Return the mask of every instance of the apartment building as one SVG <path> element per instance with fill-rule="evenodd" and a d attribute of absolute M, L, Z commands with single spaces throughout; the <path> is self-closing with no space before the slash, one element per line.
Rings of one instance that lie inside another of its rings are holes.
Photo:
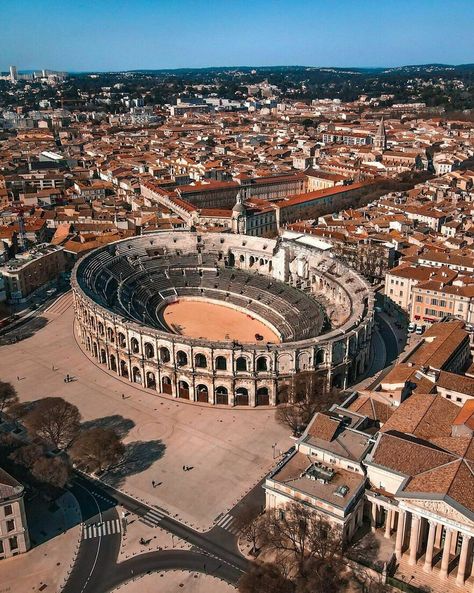
<path fill-rule="evenodd" d="M 24 488 L 18 481 L 0 467 L 0 559 L 7 558 L 26 552 L 30 547 L 30 543 L 27 525 L 26 515 L 24 505 Z"/>

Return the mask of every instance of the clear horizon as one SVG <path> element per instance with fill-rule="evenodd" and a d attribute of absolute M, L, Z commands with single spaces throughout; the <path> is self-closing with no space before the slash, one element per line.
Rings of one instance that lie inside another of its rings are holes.
<path fill-rule="evenodd" d="M 364 68 L 391 67 L 437 63 L 456 65 L 474 63 L 474 41 L 469 28 L 459 25 L 474 20 L 474 3 L 470 0 L 453 0 L 447 5 L 439 0 L 399 0 L 392 2 L 338 0 L 330 3 L 322 0 L 256 0 L 250 5 L 242 0 L 227 2 L 215 0 L 183 0 L 179 3 L 168 0 L 84 0 L 80 2 L 52 0 L 3 0 L 2 9 L 4 28 L 0 44 L 0 70 L 6 72 L 11 64 L 20 70 L 51 69 L 72 72 L 111 72 L 116 71 L 253 66 L 260 67 L 295 65 L 310 67 Z"/>

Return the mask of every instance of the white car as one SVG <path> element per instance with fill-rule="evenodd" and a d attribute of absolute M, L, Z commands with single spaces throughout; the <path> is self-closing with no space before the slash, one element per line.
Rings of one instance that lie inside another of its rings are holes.
<path fill-rule="evenodd" d="M 409 333 L 414 333 L 417 327 L 415 323 L 411 321 L 407 328 Z"/>

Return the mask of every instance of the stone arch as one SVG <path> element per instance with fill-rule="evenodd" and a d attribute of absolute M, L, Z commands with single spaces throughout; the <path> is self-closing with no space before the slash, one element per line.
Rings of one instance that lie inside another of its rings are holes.
<path fill-rule="evenodd" d="M 308 352 L 300 352 L 297 359 L 298 363 L 298 370 L 301 371 L 308 370 L 310 366 L 310 356 Z"/>
<path fill-rule="evenodd" d="M 248 362 L 247 358 L 243 356 L 239 356 L 236 360 L 236 371 L 239 372 L 247 372 L 248 370 Z"/>
<path fill-rule="evenodd" d="M 109 358 L 110 362 L 110 369 L 116 372 L 117 371 L 117 367 L 116 358 L 114 354 L 111 354 Z"/>
<path fill-rule="evenodd" d="M 256 364 L 257 372 L 264 372 L 269 371 L 269 362 L 267 357 L 265 356 L 261 356 L 257 358 Z"/>
<path fill-rule="evenodd" d="M 177 366 L 187 366 L 188 364 L 188 358 L 187 353 L 181 350 L 179 350 L 176 354 L 176 362 Z"/>
<path fill-rule="evenodd" d="M 127 378 L 129 377 L 128 366 L 127 362 L 123 360 L 120 360 L 120 375 Z"/>
<path fill-rule="evenodd" d="M 200 368 L 207 368 L 207 359 L 205 355 L 201 353 L 199 353 L 195 355 L 195 367 Z"/>
<path fill-rule="evenodd" d="M 98 351 L 98 347 L 96 342 L 94 342 L 92 343 L 93 349 L 93 354 L 95 358 L 98 358 L 99 356 Z"/>
<path fill-rule="evenodd" d="M 133 354 L 138 354 L 140 350 L 139 342 L 138 342 L 137 338 L 133 337 L 132 337 L 130 341 L 130 348 Z"/>
<path fill-rule="evenodd" d="M 156 378 L 154 373 L 150 371 L 146 371 L 146 387 L 150 389 L 156 389 Z"/>
<path fill-rule="evenodd" d="M 167 376 L 163 376 L 161 381 L 162 385 L 162 389 L 163 393 L 170 395 L 172 394 L 172 384 L 171 379 Z"/>
<path fill-rule="evenodd" d="M 124 348 L 126 347 L 126 338 L 124 333 L 123 332 L 119 332 L 117 338 L 119 347 Z"/>
<path fill-rule="evenodd" d="M 257 389 L 256 396 L 256 406 L 263 405 L 267 405 L 267 407 L 270 403 L 270 398 L 269 389 L 266 387 L 261 387 Z"/>
<path fill-rule="evenodd" d="M 115 339 L 114 331 L 111 327 L 107 327 L 107 339 L 112 343 L 114 343 Z"/>
<path fill-rule="evenodd" d="M 196 400 L 199 402 L 204 403 L 208 403 L 209 399 L 209 393 L 207 385 L 201 384 L 200 384 L 196 386 Z"/>
<path fill-rule="evenodd" d="M 107 362 L 107 358 L 106 351 L 104 348 L 101 348 L 100 353 L 100 362 L 104 364 Z"/>
<path fill-rule="evenodd" d="M 140 368 L 136 366 L 132 367 L 132 379 L 134 383 L 138 383 L 141 384 L 142 382 L 142 378 Z"/>
<path fill-rule="evenodd" d="M 225 357 L 223 356 L 217 356 L 215 360 L 215 366 L 216 370 L 223 370 L 223 371 L 227 370 L 227 361 Z"/>
<path fill-rule="evenodd" d="M 103 323 L 99 321 L 98 324 L 98 330 L 100 335 L 103 336 L 104 334 L 104 325 Z"/>
<path fill-rule="evenodd" d="M 170 353 L 169 349 L 164 346 L 163 346 L 161 347 L 160 348 L 160 360 L 162 363 L 166 363 L 170 361 Z"/>
<path fill-rule="evenodd" d="M 247 388 L 243 387 L 240 387 L 236 389 L 235 394 L 235 405 L 248 406 L 249 404 L 249 393 Z"/>
<path fill-rule="evenodd" d="M 216 404 L 223 405 L 228 405 L 228 390 L 225 386 L 220 386 L 216 388 L 215 392 L 216 400 Z"/>
<path fill-rule="evenodd" d="M 155 357 L 155 350 L 153 344 L 149 343 L 151 342 L 147 342 L 144 344 L 144 348 L 145 356 L 147 359 L 151 359 Z"/>
<path fill-rule="evenodd" d="M 323 364 L 325 361 L 325 351 L 322 349 L 321 349 L 317 351 L 315 359 L 315 364 Z"/>
<path fill-rule="evenodd" d="M 189 399 L 189 385 L 186 381 L 182 380 L 181 379 L 178 383 L 178 397 L 184 399 Z"/>

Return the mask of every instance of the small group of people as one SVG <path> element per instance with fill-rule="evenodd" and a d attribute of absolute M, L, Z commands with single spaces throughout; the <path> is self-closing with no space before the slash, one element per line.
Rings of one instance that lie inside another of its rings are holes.
<path fill-rule="evenodd" d="M 193 469 L 192 466 L 183 465 L 182 469 L 184 470 L 182 471 L 189 471 Z"/>
<path fill-rule="evenodd" d="M 73 379 L 68 373 L 64 378 L 64 383 L 67 383 L 73 381 Z"/>

